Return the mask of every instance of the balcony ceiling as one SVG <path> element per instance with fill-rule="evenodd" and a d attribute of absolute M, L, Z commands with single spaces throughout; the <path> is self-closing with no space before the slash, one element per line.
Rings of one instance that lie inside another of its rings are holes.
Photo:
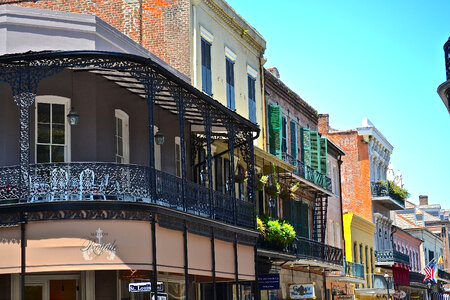
<path fill-rule="evenodd" d="M 185 119 L 192 124 L 204 125 L 204 112 L 208 111 L 212 120 L 212 125 L 226 131 L 224 124 L 233 125 L 236 131 L 259 132 L 259 127 L 255 124 L 226 107 L 208 95 L 200 91 L 165 67 L 159 64 L 151 59 L 135 55 L 119 53 L 94 51 L 46 51 L 42 52 L 32 52 L 0 56 L 0 66 L 4 71 L 2 81 L 8 76 L 13 77 L 15 73 L 15 68 L 28 68 L 36 74 L 49 73 L 48 77 L 63 69 L 70 69 L 78 72 L 85 71 L 94 73 L 111 81 L 146 100 L 145 81 L 138 80 L 137 76 L 149 78 L 155 82 L 155 104 L 178 116 L 179 110 L 175 96 L 180 93 L 186 101 Z"/>
<path fill-rule="evenodd" d="M 390 210 L 402 210 L 405 208 L 403 204 L 403 206 L 398 202 L 394 199 L 387 195 L 385 196 L 373 196 L 372 194 L 372 201 L 381 205 Z"/>

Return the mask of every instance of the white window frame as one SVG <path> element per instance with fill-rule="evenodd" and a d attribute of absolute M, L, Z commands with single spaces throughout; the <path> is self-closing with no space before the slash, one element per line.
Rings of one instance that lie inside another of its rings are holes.
<path fill-rule="evenodd" d="M 70 111 L 71 99 L 66 97 L 51 95 L 42 95 L 40 96 L 36 96 L 35 101 L 35 118 L 34 122 L 35 128 L 35 141 L 34 145 L 35 147 L 34 151 L 35 163 L 37 163 L 37 156 L 38 134 L 38 103 L 61 104 L 65 106 L 65 116 L 64 120 L 65 128 L 65 135 L 64 154 L 64 158 L 65 156 L 64 162 L 71 162 L 71 138 L 70 131 L 71 127 L 68 122 L 67 115 Z"/>
<path fill-rule="evenodd" d="M 176 136 L 175 139 L 175 149 L 174 147 L 175 153 L 174 161 L 175 163 L 175 174 L 176 176 L 181 178 L 182 176 L 182 171 L 181 154 L 181 146 L 180 137 Z M 179 147 L 180 155 L 180 156 L 178 159 L 177 154 L 177 147 Z M 177 170 L 179 167 L 180 173 L 181 174 L 177 174 Z M 178 163 L 178 167 L 177 165 Z"/>
<path fill-rule="evenodd" d="M 122 131 L 123 151 L 123 164 L 128 164 L 130 161 L 129 130 L 129 115 L 125 112 L 124 111 L 119 109 L 115 109 L 115 120 L 114 120 L 116 123 L 116 118 L 118 118 L 122 120 Z M 116 125 L 115 123 L 114 130 L 114 135 L 116 146 L 117 147 L 117 139 Z M 115 158 L 117 155 L 117 149 L 116 147 L 116 149 Z"/>

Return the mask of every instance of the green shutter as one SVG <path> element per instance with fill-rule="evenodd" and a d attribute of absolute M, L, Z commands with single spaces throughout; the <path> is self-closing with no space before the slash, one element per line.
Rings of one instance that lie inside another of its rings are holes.
<path fill-rule="evenodd" d="M 269 105 L 268 115 L 269 119 L 269 139 L 270 153 L 279 157 L 281 157 L 281 124 L 282 122 L 281 107 L 276 105 Z"/>
<path fill-rule="evenodd" d="M 307 166 L 311 166 L 311 149 L 310 134 L 310 130 L 306 128 L 301 128 L 301 152 L 302 150 L 301 157 L 301 161 Z"/>
<path fill-rule="evenodd" d="M 320 162 L 319 164 L 320 168 L 320 172 L 324 175 L 328 176 L 328 169 L 327 150 L 327 138 L 320 138 Z"/>
<path fill-rule="evenodd" d="M 319 135 L 317 131 L 311 131 L 310 133 L 310 137 L 311 157 L 311 165 L 309 166 L 315 170 L 319 171 L 320 166 L 319 153 L 319 139 L 320 139 Z"/>
<path fill-rule="evenodd" d="M 304 203 L 301 203 L 301 218 L 302 229 L 301 236 L 306 237 L 304 238 L 309 238 L 309 217 L 308 204 Z"/>
<path fill-rule="evenodd" d="M 296 161 L 297 157 L 297 138 L 296 123 L 292 121 L 290 121 L 290 137 L 291 151 L 291 155 Z"/>

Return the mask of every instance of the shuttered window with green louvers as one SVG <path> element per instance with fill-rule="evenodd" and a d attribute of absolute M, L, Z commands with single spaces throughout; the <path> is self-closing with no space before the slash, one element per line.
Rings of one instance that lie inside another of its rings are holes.
<path fill-rule="evenodd" d="M 269 139 L 270 153 L 279 157 L 281 157 L 281 132 L 282 120 L 281 107 L 277 105 L 269 105 L 268 113 L 269 121 Z"/>
<path fill-rule="evenodd" d="M 323 138 L 320 138 L 320 152 L 319 165 L 320 169 L 319 171 L 323 174 L 328 176 L 328 169 L 327 150 L 327 138 Z"/>
<path fill-rule="evenodd" d="M 319 171 L 320 168 L 319 163 L 320 165 L 319 158 L 320 154 L 318 153 L 320 152 L 319 141 L 320 137 L 317 131 L 310 131 L 310 135 L 311 153 L 311 167 L 315 170 Z"/>
<path fill-rule="evenodd" d="M 295 159 L 293 160 L 297 160 L 297 136 L 296 123 L 292 121 L 290 121 L 290 136 L 291 152 L 291 156 Z"/>
<path fill-rule="evenodd" d="M 305 166 L 311 166 L 311 149 L 310 134 L 310 130 L 307 128 L 301 128 L 301 135 L 300 133 L 301 139 L 301 160 Z"/>

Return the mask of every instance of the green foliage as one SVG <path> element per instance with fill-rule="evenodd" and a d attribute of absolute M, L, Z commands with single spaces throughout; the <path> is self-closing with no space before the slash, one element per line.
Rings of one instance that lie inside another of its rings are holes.
<path fill-rule="evenodd" d="M 257 218 L 257 230 L 261 233 L 261 238 L 265 241 L 271 246 L 278 248 L 284 248 L 295 239 L 296 233 L 292 225 L 288 222 L 284 220 L 275 219 L 268 216 L 263 216 Z"/>
<path fill-rule="evenodd" d="M 257 178 L 256 189 L 257 191 L 261 191 L 263 190 L 265 185 L 267 184 L 268 180 L 268 176 L 264 175 L 259 175 L 258 180 Z"/>
<path fill-rule="evenodd" d="M 280 194 L 281 199 L 286 200 L 292 199 L 291 200 L 295 199 L 295 192 L 298 190 L 300 182 L 296 182 L 298 183 L 292 184 L 288 187 L 285 188 Z"/>
<path fill-rule="evenodd" d="M 272 162 L 272 168 L 271 185 L 267 187 L 266 188 L 265 190 L 268 195 L 273 198 L 277 197 L 280 193 L 280 185 L 277 180 L 276 168 L 274 164 Z"/>
<path fill-rule="evenodd" d="M 395 196 L 404 201 L 410 196 L 409 192 L 396 184 L 392 181 L 386 180 L 381 180 L 381 184 L 386 187 L 389 193 Z"/>

